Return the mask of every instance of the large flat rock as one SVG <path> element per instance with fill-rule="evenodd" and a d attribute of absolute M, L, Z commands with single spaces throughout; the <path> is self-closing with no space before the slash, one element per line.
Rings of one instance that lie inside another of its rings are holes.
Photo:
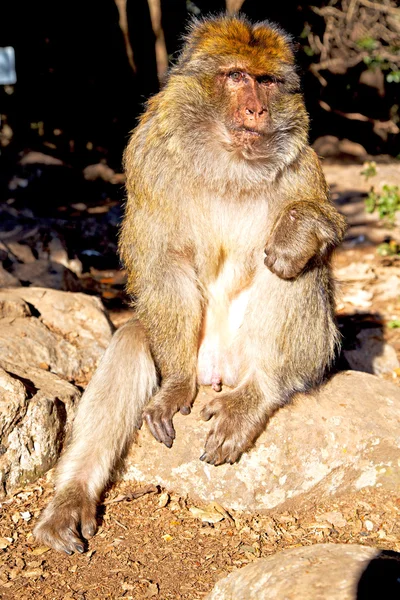
<path fill-rule="evenodd" d="M 311 546 L 285 550 L 265 559 L 260 559 L 231 574 L 217 583 L 207 600 L 365 600 L 379 598 L 390 600 L 400 597 L 400 554 L 393 552 L 382 552 L 375 548 L 358 545 L 334 544 L 318 544 Z"/>
<path fill-rule="evenodd" d="M 292 404 L 280 409 L 274 416 L 252 450 L 244 455 L 237 464 L 215 467 L 199 461 L 210 425 L 200 420 L 199 412 L 206 401 L 213 401 L 208 391 L 200 391 L 190 416 L 176 415 L 174 421 L 177 435 L 172 449 L 168 449 L 154 440 L 144 426 L 140 432 L 130 454 L 125 478 L 146 482 L 158 483 L 169 490 L 208 502 L 213 499 L 231 509 L 261 512 L 278 507 L 283 509 L 306 506 L 311 502 L 347 492 L 353 492 L 369 486 L 381 487 L 392 491 L 400 488 L 400 388 L 371 375 L 359 372 L 348 371 L 337 374 L 318 391 L 308 395 L 298 395 Z"/>

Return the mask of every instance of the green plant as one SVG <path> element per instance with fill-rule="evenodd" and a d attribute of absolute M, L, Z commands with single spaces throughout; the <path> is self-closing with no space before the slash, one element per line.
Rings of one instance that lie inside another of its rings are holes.
<path fill-rule="evenodd" d="M 393 319 L 395 320 L 388 321 L 387 326 L 391 329 L 400 328 L 400 319 Z"/>
<path fill-rule="evenodd" d="M 388 256 L 396 256 L 400 254 L 400 245 L 394 240 L 390 240 L 390 242 L 386 242 L 378 245 L 377 249 L 377 253 L 381 256 L 385 257 Z"/>
<path fill-rule="evenodd" d="M 367 182 L 369 180 L 368 179 L 377 175 L 377 171 L 376 164 L 374 161 L 370 161 L 363 164 L 363 170 L 361 171 L 361 175 L 365 175 L 364 176 Z"/>
<path fill-rule="evenodd" d="M 366 210 L 370 213 L 377 211 L 379 218 L 385 221 L 389 224 L 394 225 L 396 212 L 400 210 L 400 193 L 399 186 L 388 185 L 384 185 L 381 193 L 375 192 L 374 188 L 371 189 L 365 201 Z"/>

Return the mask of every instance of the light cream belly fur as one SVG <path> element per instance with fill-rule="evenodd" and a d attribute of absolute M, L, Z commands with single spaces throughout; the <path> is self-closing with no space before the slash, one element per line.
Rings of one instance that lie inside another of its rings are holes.
<path fill-rule="evenodd" d="M 221 383 L 233 387 L 237 384 L 241 369 L 240 332 L 251 291 L 251 286 L 235 294 L 232 290 L 235 277 L 235 266 L 227 262 L 218 277 L 208 288 L 208 302 L 205 313 L 199 350 L 197 368 L 198 382 L 203 385 L 210 385 L 219 392 Z"/>

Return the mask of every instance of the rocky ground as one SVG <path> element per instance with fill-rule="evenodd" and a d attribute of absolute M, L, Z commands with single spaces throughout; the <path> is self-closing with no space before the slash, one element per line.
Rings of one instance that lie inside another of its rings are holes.
<path fill-rule="evenodd" d="M 399 512 L 400 508 L 399 465 L 400 456 L 395 441 L 399 426 L 397 411 L 374 416 L 373 406 L 366 417 L 352 464 L 368 472 L 372 465 L 379 477 L 356 486 L 360 472 L 346 471 L 343 478 L 351 483 L 330 493 L 326 481 L 346 466 L 346 460 L 335 454 L 337 472 L 320 474 L 318 461 L 313 464 L 316 479 L 304 502 L 276 502 L 262 511 L 245 510 L 226 496 L 206 500 L 207 496 L 183 489 L 166 492 L 161 479 L 148 473 L 143 480 L 119 482 L 107 491 L 99 516 L 99 531 L 83 555 L 64 556 L 34 544 L 32 530 L 36 518 L 52 494 L 52 473 L 22 487 L 18 482 L 34 480 L 42 467 L 53 465 L 61 441 L 60 431 L 70 423 L 74 405 L 113 329 L 98 302 L 86 293 L 97 293 L 108 305 L 112 321 L 119 327 L 129 316 L 130 310 L 123 302 L 123 275 L 111 261 L 106 272 L 96 259 L 95 230 L 113 235 L 115 204 L 104 201 L 101 213 L 87 211 L 97 206 L 75 206 L 75 219 L 84 219 L 91 237 L 82 238 L 76 254 L 71 251 L 69 233 L 60 227 L 59 214 L 54 218 L 42 217 L 41 226 L 35 231 L 27 208 L 21 224 L 11 202 L 3 207 L 9 219 L 5 237 L 0 235 L 0 285 L 10 291 L 0 293 L 0 368 L 0 389 L 4 390 L 0 428 L 3 437 L 0 466 L 3 487 L 8 493 L 0 502 L 0 598 L 74 600 L 106 598 L 148 598 L 197 600 L 206 596 L 218 580 L 241 567 L 282 550 L 330 542 L 365 545 L 400 552 Z M 364 197 L 371 184 L 360 173 L 361 165 L 326 164 L 325 171 L 335 201 L 351 224 L 345 242 L 335 255 L 335 271 L 339 286 L 338 317 L 345 348 L 339 366 L 375 374 L 390 411 L 390 400 L 400 394 L 400 329 L 392 326 L 400 317 L 400 257 L 378 255 L 377 246 L 389 237 L 399 240 L 399 228 L 389 229 L 364 211 Z M 374 185 L 400 183 L 399 163 L 380 163 Z M 33 422 L 53 433 L 46 438 L 38 434 L 36 447 L 28 442 Z M 380 435 L 394 439 L 390 450 L 376 441 L 374 426 L 386 428 Z M 349 433 L 357 418 L 354 410 L 337 430 Z M 67 305 L 62 292 L 38 291 L 37 286 L 85 293 L 70 295 Z M 364 387 L 360 404 L 368 397 L 368 378 L 360 374 Z M 271 431 L 278 431 L 285 417 L 282 413 L 271 425 Z M 285 473 L 280 473 L 276 486 L 286 489 Z M 336 408 L 345 414 L 347 398 L 343 398 Z M 261 441 L 252 457 L 271 444 Z M 287 410 L 306 410 L 304 402 Z M 3 442 L 11 431 L 15 444 Z M 112 241 L 104 251 L 112 254 Z M 375 390 L 367 402 L 380 395 Z M 335 448 L 343 441 L 338 433 Z M 318 426 L 325 423 L 323 413 Z M 53 442 L 52 451 L 44 451 Z"/>

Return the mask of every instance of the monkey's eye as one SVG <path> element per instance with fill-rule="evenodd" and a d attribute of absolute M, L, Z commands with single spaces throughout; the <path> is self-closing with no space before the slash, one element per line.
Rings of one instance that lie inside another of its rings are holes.
<path fill-rule="evenodd" d="M 239 71 L 233 71 L 228 74 L 228 77 L 235 82 L 238 82 L 242 80 L 243 78 L 243 73 Z"/>
<path fill-rule="evenodd" d="M 272 76 L 268 75 L 264 75 L 257 78 L 258 83 L 259 83 L 264 86 L 269 86 L 277 82 L 276 78 Z"/>

